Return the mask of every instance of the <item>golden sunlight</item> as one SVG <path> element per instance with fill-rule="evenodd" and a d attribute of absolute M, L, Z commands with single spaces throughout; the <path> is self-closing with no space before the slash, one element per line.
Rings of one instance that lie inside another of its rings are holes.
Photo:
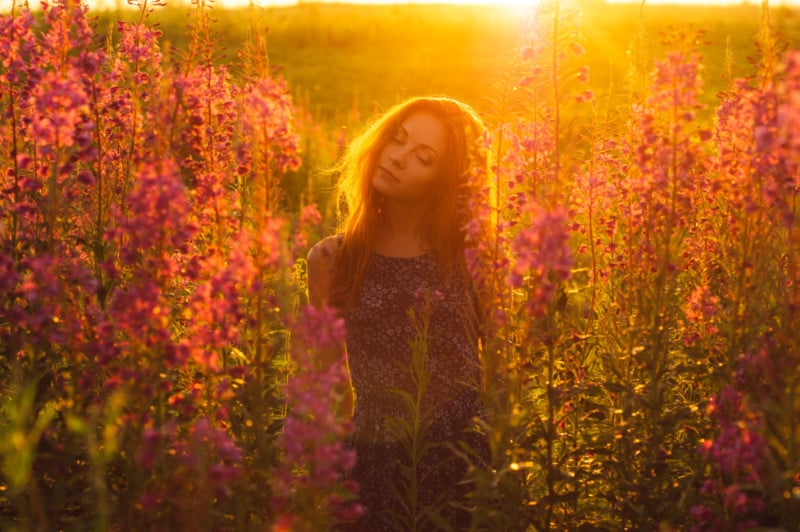
<path fill-rule="evenodd" d="M 495 5 L 499 7 L 514 7 L 519 8 L 538 4 L 540 0 L 405 0 L 345 0 L 343 3 L 335 0 L 323 0 L 319 3 L 322 3 L 374 4 L 441 4 L 464 5 Z M 256 4 L 261 6 L 292 5 L 305 2 L 294 0 L 253 0 Z M 240 5 L 249 5 L 250 0 L 217 0 L 227 6 Z"/>
<path fill-rule="evenodd" d="M 358 4 L 441 4 L 464 5 L 494 5 L 500 7 L 522 8 L 534 6 L 543 0 L 316 0 L 312 2 L 303 2 L 303 0 L 253 0 L 256 5 L 263 6 L 278 6 L 295 5 L 299 3 L 335 3 Z M 688 4 L 701 5 L 721 5 L 760 4 L 760 0 L 646 0 L 646 4 L 667 4 L 684 5 Z M 217 4 L 227 6 L 248 6 L 251 0 L 216 0 Z M 777 0 L 769 3 L 774 6 L 796 4 L 799 0 Z M 640 0 L 604 0 L 609 3 L 640 3 Z"/>
<path fill-rule="evenodd" d="M 523 9 L 539 3 L 543 0 L 315 0 L 311 2 L 306 2 L 302 0 L 213 0 L 214 4 L 221 8 L 227 8 L 244 7 L 250 5 L 251 1 L 258 7 L 267 7 L 290 6 L 305 3 L 339 3 L 368 5 L 369 4 L 440 4 L 463 5 L 492 5 L 501 8 Z M 738 5 L 751 3 L 758 4 L 761 0 L 646 0 L 646 4 L 704 5 Z M 127 7 L 127 0 L 85 0 L 92 9 L 112 10 L 121 7 Z M 25 4 L 26 0 L 0 0 L 0 13 L 8 13 L 12 5 L 21 6 Z M 770 2 L 774 6 L 799 4 L 800 0 L 782 0 Z M 166 0 L 170 5 L 190 4 L 192 0 Z M 604 0 L 609 3 L 626 3 L 635 2 L 639 4 L 639 0 Z M 27 0 L 28 5 L 38 6 L 40 0 Z"/>
<path fill-rule="evenodd" d="M 335 3 L 358 4 L 448 4 L 457 5 L 494 5 L 500 8 L 515 8 L 519 9 L 535 5 L 544 0 L 316 0 L 312 2 L 303 2 L 303 0 L 252 0 L 256 5 L 264 7 L 295 5 L 301 3 Z M 751 3 L 760 5 L 760 0 L 646 0 L 646 4 L 705 5 L 737 5 Z M 217 5 L 228 7 L 235 7 L 246 6 L 250 4 L 250 0 L 216 0 Z M 800 0 L 776 0 L 769 3 L 774 6 L 797 4 Z M 609 3 L 640 3 L 640 0 L 604 0 Z M 94 0 L 100 2 L 114 0 Z"/>
<path fill-rule="evenodd" d="M 301 0 L 252 0 L 255 5 L 261 7 L 270 7 L 291 6 L 303 3 L 320 3 L 371 4 L 441 4 L 464 5 L 494 5 L 502 7 L 522 8 L 537 4 L 539 0 L 395 0 L 316 0 L 312 2 L 305 2 Z M 127 0 L 86 0 L 91 9 L 115 9 L 120 6 L 127 7 Z M 251 0 L 213 0 L 214 5 L 224 8 L 233 7 L 244 7 L 250 5 Z M 0 0 L 0 13 L 5 13 L 10 11 L 12 3 L 18 7 L 25 4 L 25 0 Z M 167 0 L 168 3 L 173 5 L 190 4 L 192 0 Z M 40 0 L 28 0 L 29 5 L 38 6 Z"/>

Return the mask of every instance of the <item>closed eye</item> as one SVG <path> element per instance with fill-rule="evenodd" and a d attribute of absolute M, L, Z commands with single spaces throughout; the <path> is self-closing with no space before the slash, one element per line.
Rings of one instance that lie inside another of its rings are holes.
<path fill-rule="evenodd" d="M 404 143 L 408 135 L 404 128 L 400 127 L 396 132 L 393 138 L 393 141 L 400 144 Z"/>

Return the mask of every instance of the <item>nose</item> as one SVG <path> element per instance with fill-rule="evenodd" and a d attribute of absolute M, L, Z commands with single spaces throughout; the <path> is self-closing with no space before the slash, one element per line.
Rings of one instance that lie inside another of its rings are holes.
<path fill-rule="evenodd" d="M 402 148 L 398 147 L 390 151 L 389 155 L 389 159 L 392 164 L 400 168 L 405 167 L 406 153 Z"/>

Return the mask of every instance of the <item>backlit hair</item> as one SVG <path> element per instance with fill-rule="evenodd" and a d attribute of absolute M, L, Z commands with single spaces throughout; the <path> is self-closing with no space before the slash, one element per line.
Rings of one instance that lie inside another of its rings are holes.
<path fill-rule="evenodd" d="M 339 172 L 338 192 L 345 205 L 339 229 L 344 235 L 337 254 L 331 302 L 341 307 L 355 302 L 372 249 L 372 245 L 380 220 L 381 194 L 373 187 L 373 178 L 380 151 L 392 139 L 403 122 L 414 113 L 426 112 L 441 120 L 446 130 L 446 144 L 440 166 L 441 170 L 424 226 L 426 239 L 438 259 L 441 269 L 445 272 L 453 272 L 466 278 L 468 274 L 464 257 L 465 239 L 464 226 L 472 218 L 470 196 L 476 185 L 474 176 L 488 177 L 487 157 L 483 142 L 485 127 L 475 111 L 465 104 L 453 99 L 441 97 L 416 97 L 397 104 L 375 119 L 360 136 L 351 141 L 341 159 L 334 169 Z"/>

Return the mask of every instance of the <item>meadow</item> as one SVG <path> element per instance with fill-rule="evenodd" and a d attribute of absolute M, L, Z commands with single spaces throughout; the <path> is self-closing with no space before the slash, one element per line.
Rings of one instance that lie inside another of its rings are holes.
<path fill-rule="evenodd" d="M 209 14 L 219 46 L 214 59 L 236 71 L 241 62 L 240 51 L 252 41 L 254 32 L 263 31 L 270 70 L 286 80 L 295 105 L 301 108 L 312 131 L 304 133 L 302 124 L 297 129 L 304 139 L 314 139 L 303 149 L 305 162 L 284 185 L 296 210 L 300 194 L 313 180 L 329 215 L 335 208 L 325 193 L 332 183 L 318 171 L 332 165 L 350 136 L 357 133 L 372 116 L 403 98 L 416 95 L 447 95 L 468 102 L 490 122 L 526 112 L 517 95 L 524 68 L 519 52 L 535 28 L 532 9 L 476 5 L 467 6 L 411 4 L 375 5 L 319 4 L 311 2 L 289 7 L 222 9 L 211 7 Z M 703 57 L 705 86 L 699 98 L 706 107 L 698 111 L 704 119 L 711 119 L 721 92 L 728 88 L 733 78 L 753 75 L 759 56 L 757 44 L 762 8 L 752 3 L 733 6 L 644 6 L 634 3 L 610 4 L 588 1 L 564 11 L 561 24 L 572 33 L 571 38 L 585 49 L 580 63 L 589 68 L 589 85 L 610 112 L 624 115 L 636 70 L 646 71 L 664 50 L 663 36 L 674 30 L 704 32 L 699 50 Z M 159 28 L 165 55 L 184 49 L 190 38 L 191 5 L 170 3 L 150 15 L 151 23 Z M 796 10 L 782 6 L 770 8 L 771 28 L 785 45 L 800 41 L 800 16 Z M 134 20 L 137 13 L 125 9 L 98 13 L 99 34 L 117 19 Z M 640 55 L 636 66 L 630 52 Z"/>
<path fill-rule="evenodd" d="M 521 64 L 518 51 L 530 34 L 531 9 L 478 5 L 466 6 L 413 4 L 379 5 L 317 4 L 312 2 L 289 7 L 226 9 L 211 9 L 210 14 L 224 50 L 220 50 L 220 59 L 230 64 L 237 63 L 237 52 L 252 36 L 254 21 L 265 31 L 270 65 L 286 79 L 296 102 L 308 107 L 317 119 L 338 126 L 352 126 L 352 114 L 356 114 L 355 126 L 402 98 L 420 94 L 445 94 L 468 102 L 481 112 L 491 112 L 491 100 L 514 87 Z M 627 89 L 630 65 L 629 48 L 643 39 L 648 62 L 663 52 L 662 35 L 672 28 L 704 30 L 704 44 L 700 48 L 706 63 L 704 104 L 716 104 L 718 91 L 726 89 L 731 77 L 753 74 L 753 61 L 757 60 L 756 37 L 759 31 L 760 5 L 698 6 L 641 5 L 637 3 L 610 4 L 587 1 L 571 14 L 565 12 L 563 24 L 575 27 L 578 40 L 586 50 L 582 63 L 590 67 L 593 89 L 605 93 L 624 93 Z M 169 3 L 150 18 L 162 30 L 165 47 L 184 47 L 191 6 Z M 800 39 L 800 15 L 789 7 L 773 7 L 771 18 L 774 32 L 793 44 Z M 119 17 L 116 12 L 100 12 L 100 30 Z M 122 11 L 121 18 L 134 19 L 135 13 Z M 730 51 L 732 64 L 729 72 L 726 56 Z"/>
<path fill-rule="evenodd" d="M 491 443 L 490 465 L 470 468 L 472 530 L 798 530 L 800 515 L 800 206 L 800 58 L 796 12 L 745 5 L 728 8 L 546 3 L 530 18 L 486 7 L 305 5 L 249 11 L 139 3 L 137 9 L 96 15 L 76 2 L 56 2 L 34 13 L 21 8 L 0 17 L 0 168 L 0 527 L 4 530 L 321 530 L 359 516 L 358 488 L 341 477 L 355 457 L 343 446 L 351 421 L 336 412 L 343 366 L 320 367 L 314 354 L 343 340 L 343 322 L 333 309 L 307 306 L 305 256 L 311 244 L 334 229 L 338 207 L 327 169 L 370 115 L 406 96 L 441 92 L 471 102 L 485 118 L 492 187 L 473 185 L 470 210 L 493 228 L 491 241 L 469 239 L 467 256 L 474 284 L 489 304 L 480 347 L 485 415 L 479 426 Z M 445 529 L 432 507 L 400 516 L 412 531 Z"/>

